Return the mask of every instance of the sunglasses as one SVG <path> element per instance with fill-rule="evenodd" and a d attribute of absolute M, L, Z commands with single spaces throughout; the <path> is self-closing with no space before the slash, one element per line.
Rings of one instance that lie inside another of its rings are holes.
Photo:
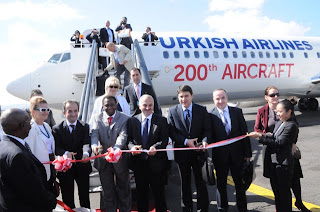
<path fill-rule="evenodd" d="M 39 109 L 35 109 L 33 110 L 37 110 L 41 112 L 50 112 L 50 108 L 37 108 Z"/>
<path fill-rule="evenodd" d="M 274 93 L 267 95 L 270 97 L 275 97 L 275 96 L 279 97 L 280 96 L 279 93 Z"/>
<path fill-rule="evenodd" d="M 109 86 L 109 88 L 113 88 L 118 89 L 120 87 L 116 86 L 111 86 L 113 85 Z"/>

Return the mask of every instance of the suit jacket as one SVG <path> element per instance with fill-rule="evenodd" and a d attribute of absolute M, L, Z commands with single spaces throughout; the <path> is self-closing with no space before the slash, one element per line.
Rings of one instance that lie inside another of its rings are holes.
<path fill-rule="evenodd" d="M 213 142 L 216 142 L 235 137 L 239 136 L 244 135 L 248 132 L 246 123 L 241 108 L 229 107 L 229 113 L 231 121 L 231 130 L 228 136 L 226 132 L 217 107 L 213 109 L 210 114 L 211 118 L 211 138 Z M 231 161 L 236 161 L 243 162 L 245 157 L 251 157 L 252 153 L 250 139 L 245 137 L 244 139 L 238 141 L 232 144 L 212 149 L 213 158 L 214 162 L 218 162 L 224 158 L 228 157 L 228 154 L 233 160 Z"/>
<path fill-rule="evenodd" d="M 24 139 L 28 144 L 33 154 L 37 157 L 40 162 L 46 162 L 50 161 L 47 146 L 45 141 L 45 137 L 42 133 L 38 125 L 33 121 L 32 122 L 28 137 Z M 49 180 L 51 175 L 50 164 L 45 164 L 44 166 L 46 170 L 47 176 L 47 180 Z M 48 124 L 44 122 L 44 125 L 47 130 L 51 138 L 53 136 L 51 132 L 51 129 Z M 52 149 L 54 153 L 55 151 L 55 142 L 52 143 Z"/>
<path fill-rule="evenodd" d="M 272 163 L 284 165 L 292 165 L 293 163 L 292 150 L 292 144 L 296 142 L 297 140 L 298 135 L 299 131 L 297 124 L 294 122 L 292 118 L 291 118 L 286 121 L 287 122 L 278 121 L 275 126 L 274 132 L 274 136 L 271 137 L 267 136 L 262 136 L 259 142 L 266 145 L 271 148 L 271 159 Z"/>
<path fill-rule="evenodd" d="M 264 133 L 268 132 L 268 122 L 269 106 L 267 103 L 265 106 L 261 107 L 258 111 L 256 118 L 255 124 L 254 127 L 254 131 L 258 132 L 262 132 Z"/>
<path fill-rule="evenodd" d="M 115 41 L 114 36 L 114 31 L 110 28 L 112 34 L 112 38 L 114 38 L 110 41 L 109 40 L 109 35 L 107 31 L 107 28 L 103 27 L 105 28 L 101 28 L 100 31 L 100 37 L 101 45 L 104 46 L 106 42 L 114 42 Z"/>
<path fill-rule="evenodd" d="M 116 48 L 118 58 L 120 63 L 123 64 L 123 61 L 125 60 L 128 62 L 123 66 L 129 71 L 134 67 L 133 60 L 132 62 L 131 50 L 126 47 L 127 46 L 121 45 L 115 45 L 115 50 Z M 115 59 L 114 52 L 110 52 L 110 63 L 106 68 L 109 72 L 113 67 L 116 71 L 117 69 L 118 63 L 116 63 Z"/>
<path fill-rule="evenodd" d="M 202 139 L 206 137 L 210 140 L 210 122 L 208 113 L 205 107 L 193 103 L 192 110 L 192 118 L 191 122 L 190 131 L 187 129 L 183 113 L 182 106 L 179 104 L 174 106 L 169 109 L 168 114 L 169 131 L 169 135 L 174 142 L 174 147 L 188 147 L 184 145 L 185 138 L 186 139 L 198 138 L 198 142 L 202 142 Z M 175 151 L 175 159 L 177 163 L 181 163 L 186 162 L 190 154 L 194 154 L 195 151 L 191 150 L 192 151 Z M 204 152 L 200 151 L 196 153 L 203 158 Z"/>
<path fill-rule="evenodd" d="M 136 93 L 133 82 L 131 84 L 125 87 L 124 90 L 124 97 L 129 104 L 130 106 L 130 112 L 131 116 L 134 116 L 141 113 L 141 111 L 138 106 L 138 98 L 136 94 Z M 144 83 L 141 83 L 141 96 L 145 94 L 148 94 L 152 96 L 154 100 L 154 112 L 158 114 L 161 114 L 161 112 L 159 109 L 155 94 L 151 86 L 148 85 Z"/>
<path fill-rule="evenodd" d="M 155 35 L 151 34 L 151 39 L 150 41 L 147 33 L 144 33 L 142 37 L 142 39 L 146 41 L 147 42 L 143 44 L 146 46 L 148 46 L 148 42 L 155 42 L 153 41 L 158 40 L 158 37 Z M 152 43 L 153 46 L 155 46 L 155 43 Z"/>
<path fill-rule="evenodd" d="M 121 112 L 117 111 L 115 116 L 112 120 L 110 126 L 109 124 L 106 112 L 104 111 L 95 116 L 93 121 L 93 125 L 91 137 L 91 145 L 95 144 L 97 146 L 99 141 L 103 148 L 101 152 L 105 153 L 109 147 L 114 147 L 122 149 L 126 149 L 127 137 L 127 121 L 130 117 Z M 94 166 L 99 170 L 105 167 L 106 162 L 105 158 L 96 158 L 95 161 Z"/>
<path fill-rule="evenodd" d="M 47 211 L 48 212 L 55 208 L 56 202 L 56 198 L 53 193 L 49 192 L 46 177 L 46 172 L 41 162 L 18 141 L 7 136 L 3 136 L 3 139 L 0 143 L 0 208 L 4 211 L 13 211 L 43 212 Z"/>
<path fill-rule="evenodd" d="M 120 44 L 124 45 L 125 46 L 130 49 L 131 49 L 131 45 L 133 42 L 132 37 L 123 37 L 125 38 L 120 38 Z M 121 30 L 122 30 L 122 26 L 120 25 L 118 26 L 117 27 L 115 31 L 117 32 Z M 126 24 L 126 29 L 130 29 L 132 32 L 132 28 L 130 24 Z"/>
<path fill-rule="evenodd" d="M 63 120 L 60 124 L 53 126 L 53 135 L 55 139 L 55 147 L 56 147 L 55 151 L 56 155 L 62 156 L 66 151 L 78 153 L 74 156 L 76 160 L 81 160 L 84 152 L 88 152 L 90 157 L 91 153 L 90 142 L 89 129 L 89 125 L 79 120 L 78 120 L 73 133 L 70 133 L 66 120 Z M 91 164 L 89 163 L 75 163 L 74 166 L 81 167 L 82 171 L 88 174 L 92 171 Z"/>
<path fill-rule="evenodd" d="M 147 144 L 146 149 L 150 149 L 151 145 L 157 149 L 165 149 L 168 143 L 168 132 L 169 132 L 168 128 L 167 119 L 157 114 L 153 113 L 151 121 L 148 140 Z M 130 149 L 135 145 L 142 145 L 141 125 L 142 119 L 142 114 L 140 114 L 136 116 L 129 119 L 128 122 L 127 130 L 128 136 L 128 148 Z M 153 162 L 157 165 L 157 161 L 153 161 L 157 159 L 167 160 L 167 156 L 166 152 L 158 152 L 153 156 L 149 156 L 148 159 Z M 140 158 L 141 155 L 135 155 L 137 156 L 133 156 L 133 158 Z"/>

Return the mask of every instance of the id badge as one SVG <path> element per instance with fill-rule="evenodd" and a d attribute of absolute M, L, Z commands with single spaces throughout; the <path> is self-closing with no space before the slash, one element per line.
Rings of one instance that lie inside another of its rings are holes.
<path fill-rule="evenodd" d="M 137 105 L 139 108 L 139 101 L 137 101 Z"/>

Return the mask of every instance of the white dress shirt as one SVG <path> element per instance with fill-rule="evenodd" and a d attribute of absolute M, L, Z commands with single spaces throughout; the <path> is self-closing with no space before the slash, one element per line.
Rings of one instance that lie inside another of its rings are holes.
<path fill-rule="evenodd" d="M 224 120 L 224 118 L 228 119 L 226 120 L 229 128 L 231 131 L 231 125 L 232 127 L 231 122 L 231 120 L 228 106 L 227 106 L 222 110 L 217 107 L 218 111 L 220 115 L 221 120 Z"/>

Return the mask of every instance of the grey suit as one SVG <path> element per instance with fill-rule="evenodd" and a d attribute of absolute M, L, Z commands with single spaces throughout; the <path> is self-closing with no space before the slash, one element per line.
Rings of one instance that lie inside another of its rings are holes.
<path fill-rule="evenodd" d="M 127 161 L 127 155 L 123 154 L 119 162 L 115 163 L 108 163 L 104 157 L 97 158 L 94 162 L 94 166 L 99 172 L 100 178 L 104 192 L 104 199 L 106 210 L 112 212 L 117 212 L 117 207 L 119 204 L 119 212 L 131 212 L 131 196 L 129 180 L 129 171 Z M 91 137 L 91 145 L 98 145 L 98 140 L 103 148 L 103 153 L 105 153 L 109 147 L 113 147 L 122 149 L 126 148 L 127 136 L 127 121 L 129 117 L 123 113 L 117 111 L 114 118 L 112 120 L 110 126 L 108 121 L 108 117 L 105 111 L 103 111 L 95 116 L 93 122 L 93 127 Z M 117 178 L 114 181 L 114 175 Z"/>

